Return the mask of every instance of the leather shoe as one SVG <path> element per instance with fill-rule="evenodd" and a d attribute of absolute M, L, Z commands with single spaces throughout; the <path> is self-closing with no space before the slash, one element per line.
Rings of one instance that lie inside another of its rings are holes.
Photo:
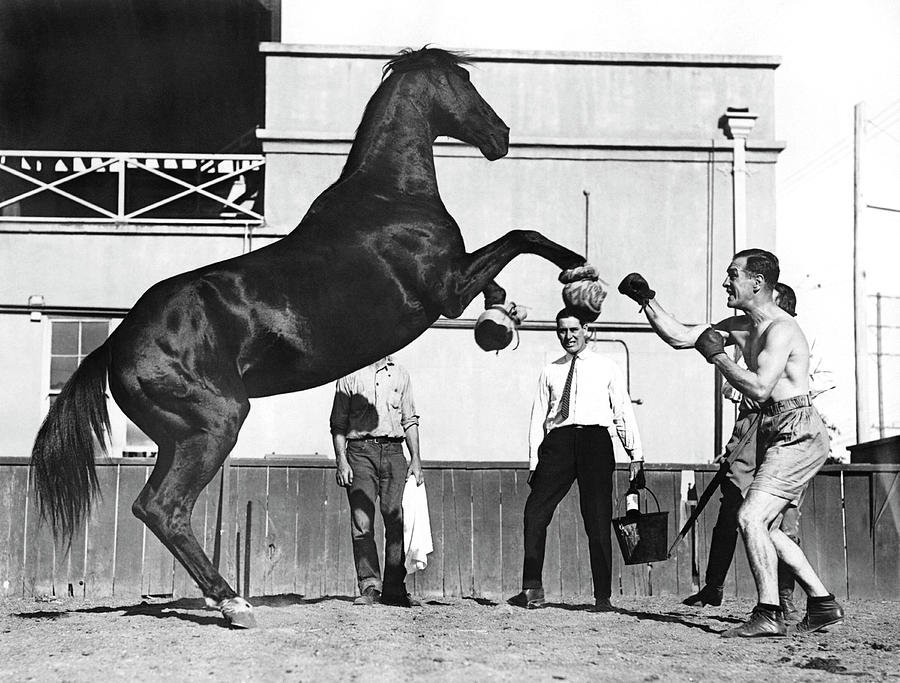
<path fill-rule="evenodd" d="M 716 587 L 705 585 L 698 592 L 684 599 L 681 603 L 690 606 L 697 606 L 695 605 L 705 606 L 709 605 L 714 606 L 720 606 L 723 598 L 723 587 Z"/>
<path fill-rule="evenodd" d="M 397 595 L 382 595 L 380 604 L 391 606 L 395 606 L 408 608 L 421 606 L 421 602 L 413 597 L 408 593 Z"/>
<path fill-rule="evenodd" d="M 831 595 L 828 600 L 813 602 L 808 599 L 806 614 L 802 620 L 794 626 L 793 632 L 797 634 L 804 634 L 827 629 L 828 627 L 842 623 L 844 619 L 844 609 Z"/>
<path fill-rule="evenodd" d="M 597 613 L 604 612 L 614 612 L 615 609 L 611 603 L 609 598 L 597 598 L 594 605 L 588 609 L 588 611 Z"/>
<path fill-rule="evenodd" d="M 536 609 L 543 608 L 546 604 L 545 596 L 543 588 L 535 588 L 531 589 L 523 589 L 523 591 L 506 601 L 511 605 L 528 609 Z"/>
<path fill-rule="evenodd" d="M 775 637 L 787 635 L 787 631 L 781 611 L 770 610 L 757 605 L 754 609 L 749 620 L 737 627 L 724 631 L 721 635 L 726 638 L 743 637 L 747 638 L 756 637 Z"/>
<path fill-rule="evenodd" d="M 356 598 L 353 603 L 354 605 L 365 606 L 370 606 L 380 601 L 382 592 L 371 586 L 364 589 L 361 595 Z"/>

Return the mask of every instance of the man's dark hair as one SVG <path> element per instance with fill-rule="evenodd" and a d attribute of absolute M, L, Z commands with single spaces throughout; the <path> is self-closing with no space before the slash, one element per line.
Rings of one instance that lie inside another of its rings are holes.
<path fill-rule="evenodd" d="M 777 282 L 774 288 L 778 306 L 792 316 L 796 316 L 796 295 L 793 289 L 785 283 Z"/>
<path fill-rule="evenodd" d="M 577 318 L 582 326 L 587 324 L 592 321 L 586 312 L 572 307 L 565 307 L 557 312 L 555 319 L 557 323 L 563 318 L 572 317 Z"/>
<path fill-rule="evenodd" d="M 770 289 L 774 289 L 780 274 L 780 268 L 778 258 L 770 252 L 760 249 L 752 248 L 740 251 L 734 255 L 734 259 L 741 258 L 746 258 L 746 270 L 753 275 L 761 275 Z"/>

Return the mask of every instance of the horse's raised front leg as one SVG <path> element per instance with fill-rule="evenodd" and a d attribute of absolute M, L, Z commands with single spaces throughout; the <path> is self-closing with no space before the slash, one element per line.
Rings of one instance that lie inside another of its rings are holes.
<path fill-rule="evenodd" d="M 515 257 L 522 254 L 534 254 L 549 260 L 563 270 L 583 265 L 586 261 L 584 257 L 548 239 L 538 232 L 529 230 L 514 230 L 470 254 L 466 254 L 455 261 L 447 278 L 442 314 L 450 319 L 458 317 L 479 292 L 485 291 L 486 306 L 490 306 L 488 299 L 497 295 L 497 289 L 502 290 L 492 279 Z M 499 303 L 505 302 L 505 291 L 502 299 Z"/>
<path fill-rule="evenodd" d="M 498 284 L 492 280 L 482 291 L 484 298 L 485 309 L 487 309 L 494 305 L 500 305 L 506 303 L 506 291 Z"/>

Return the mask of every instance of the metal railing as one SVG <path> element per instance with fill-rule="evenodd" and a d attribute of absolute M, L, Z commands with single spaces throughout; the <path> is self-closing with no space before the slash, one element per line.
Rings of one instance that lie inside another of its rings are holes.
<path fill-rule="evenodd" d="M 259 154 L 210 154 L 0 150 L 0 222 L 48 222 L 71 221 L 117 223 L 214 224 L 263 224 L 262 195 L 265 158 Z"/>

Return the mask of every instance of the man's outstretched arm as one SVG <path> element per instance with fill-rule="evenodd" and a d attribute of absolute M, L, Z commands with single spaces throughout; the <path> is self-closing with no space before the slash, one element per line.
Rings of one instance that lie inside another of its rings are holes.
<path fill-rule="evenodd" d="M 652 328 L 665 342 L 674 348 L 681 349 L 693 348 L 699 336 L 709 325 L 686 325 L 667 312 L 657 300 L 655 291 L 650 288 L 646 280 L 639 273 L 631 273 L 625 277 L 619 285 L 618 291 L 640 304 Z"/>

